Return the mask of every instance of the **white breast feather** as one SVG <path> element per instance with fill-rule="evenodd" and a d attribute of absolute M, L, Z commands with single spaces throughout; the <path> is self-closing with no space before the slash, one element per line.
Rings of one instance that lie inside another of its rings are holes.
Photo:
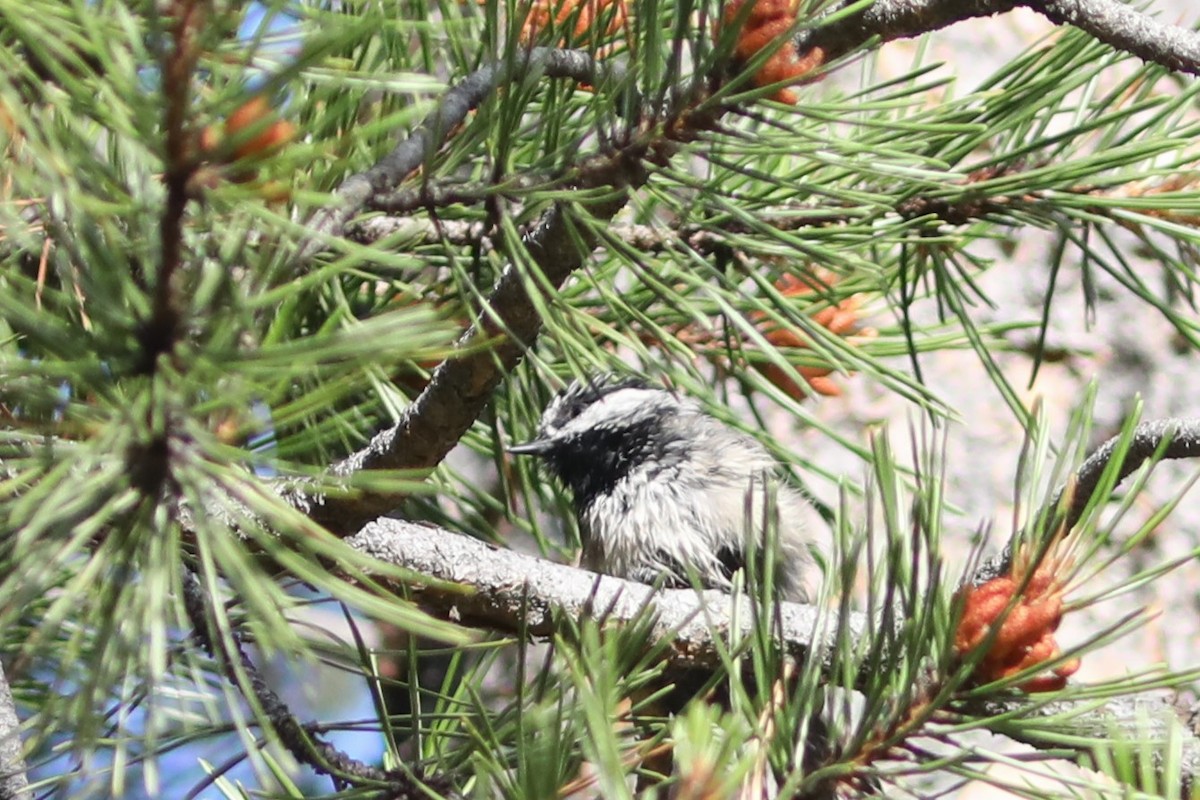
<path fill-rule="evenodd" d="M 778 520 L 779 556 L 789 582 L 780 588 L 793 600 L 806 596 L 811 581 L 806 529 L 815 512 L 799 493 L 774 479 L 775 462 L 758 444 L 706 418 L 713 440 L 705 443 L 718 458 L 706 465 L 689 458 L 672 468 L 652 474 L 650 468 L 636 468 L 616 484 L 611 491 L 596 498 L 580 517 L 585 542 L 583 566 L 627 579 L 650 582 L 665 572 L 676 579 L 687 583 L 692 577 L 679 573 L 678 564 L 688 565 L 711 588 L 731 589 L 717 557 L 723 548 L 743 549 L 746 541 L 762 542 L 764 534 L 764 502 L 774 493 L 774 513 Z"/>

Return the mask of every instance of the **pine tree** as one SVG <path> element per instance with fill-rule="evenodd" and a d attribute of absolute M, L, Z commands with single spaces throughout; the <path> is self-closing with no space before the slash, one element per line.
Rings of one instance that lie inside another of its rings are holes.
<path fill-rule="evenodd" d="M 1115 0 L 726 0 L 515 0 L 244 4 L 181 0 L 145 3 L 0 0 L 0 712 L 0 796 L 599 797 L 928 796 L 978 779 L 1021 796 L 1190 796 L 1200 767 L 1200 734 L 1171 703 L 1195 685 L 1194 658 L 1085 680 L 1077 670 L 1103 647 L 1134 647 L 1153 616 L 1146 608 L 1113 613 L 1113 599 L 1180 580 L 1198 545 L 1152 549 L 1188 484 L 1176 474 L 1167 501 L 1140 508 L 1153 464 L 1200 454 L 1200 421 L 1144 419 L 1139 403 L 1107 395 L 1103 380 L 1048 410 L 1013 382 L 1012 355 L 1029 381 L 1098 340 L 1095 328 L 1058 347 L 1055 316 L 1069 302 L 1096 316 L 1107 292 L 1130 302 L 1170 333 L 1148 351 L 1198 349 L 1193 289 L 1200 216 L 1195 154 L 1200 36 Z M 811 605 L 776 604 L 753 570 L 736 596 L 651 588 L 570 568 L 579 536 L 563 489 L 503 448 L 533 431 L 544 405 L 569 379 L 611 373 L 642 376 L 695 398 L 714 415 L 759 437 L 828 517 L 823 590 Z M 991 379 L 979 391 L 1024 437 L 1015 462 L 979 457 L 1016 478 L 1011 531 L 969 537 L 979 510 L 958 508 L 947 477 L 976 468 L 945 453 L 947 431 L 982 423 L 925 379 L 936 359 L 964 351 Z M 922 44 L 903 71 L 880 66 L 881 47 L 1023 7 L 1057 27 L 980 82 L 953 79 L 974 57 L 958 51 L 944 65 Z M 829 422 L 851 387 L 867 387 L 909 411 L 909 430 Z M 374 704 L 370 720 L 346 719 L 317 665 L 352 675 Z M 657 705 L 679 667 L 710 674 L 708 689 L 674 715 Z M 1030 320 L 987 313 L 1003 281 L 1031 286 L 1041 308 Z M 381 759 L 353 759 L 334 737 L 349 730 L 380 744 Z M 1068 643 L 1057 627 L 1100 608 L 1092 634 Z M 298 709 L 296 683 L 334 709 L 318 719 Z M 1047 264 L 1020 263 L 1030 239 L 1050 242 Z M 1032 788 L 1046 760 L 1077 765 Z M 1120 404 L 1120 425 L 1096 411 Z"/>

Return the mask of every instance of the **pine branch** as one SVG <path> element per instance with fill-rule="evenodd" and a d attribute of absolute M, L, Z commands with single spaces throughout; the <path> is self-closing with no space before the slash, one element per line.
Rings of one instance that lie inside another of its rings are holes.
<path fill-rule="evenodd" d="M 501 549 L 439 528 L 393 519 L 380 519 L 346 541 L 356 549 L 379 560 L 458 587 L 415 590 L 426 610 L 462 623 L 508 634 L 550 636 L 560 628 L 562 618 L 598 617 L 609 623 L 631 623 L 648 612 L 653 615 L 652 644 L 665 644 L 665 656 L 672 666 L 683 668 L 717 668 L 722 643 L 735 642 L 732 620 L 751 620 L 750 600 L 714 591 L 662 590 Z M 989 728 L 1036 747 L 1058 750 L 1068 746 L 1088 755 L 1087 739 L 1109 741 L 1114 730 L 1166 744 L 1166 731 L 1175 728 L 1183 742 L 1184 783 L 1190 786 L 1200 772 L 1200 738 L 1185 729 L 1172 705 L 1154 697 L 1121 698 L 1102 704 L 1086 701 L 1046 704 L 1028 696 L 970 706 L 966 711 L 989 718 Z M 813 605 L 780 603 L 778 644 L 789 655 L 801 660 L 815 653 L 824 659 L 835 635 L 827 630 L 823 639 L 814 638 L 819 612 Z M 867 626 L 866 617 L 856 613 L 844 622 L 859 640 Z M 1027 718 L 1059 718 L 1053 728 L 1012 724 Z M 1153 767 L 1161 769 L 1165 753 L 1153 750 Z"/>
<path fill-rule="evenodd" d="M 538 70 L 551 78 L 568 78 L 597 85 L 609 79 L 619 80 L 621 72 L 618 68 L 598 65 L 592 55 L 584 51 L 538 47 L 518 53 L 512 58 L 487 64 L 450 89 L 440 101 L 435 109 L 412 134 L 400 141 L 392 151 L 368 170 L 346 178 L 336 191 L 336 202 L 330 207 L 317 212 L 308 224 L 314 238 L 301 251 L 299 261 L 303 263 L 324 248 L 324 236 L 341 237 L 346 222 L 364 209 L 373 199 L 393 192 L 403 180 L 440 148 L 466 116 L 497 88 Z"/>
<path fill-rule="evenodd" d="M 682 248 L 708 253 L 730 250 L 727 237 L 760 233 L 763 227 L 783 232 L 861 223 L 868 215 L 863 209 L 839 214 L 837 207 L 826 202 L 782 205 L 755 210 L 756 226 L 737 218 L 671 227 L 637 224 L 613 224 L 606 229 L 604 238 L 620 241 L 639 251 L 660 252 Z M 895 204 L 895 213 L 904 220 L 926 217 L 951 225 L 961 225 L 1013 210 L 1035 210 L 1044 203 L 1049 210 L 1053 205 L 1037 193 L 989 195 L 971 193 L 970 186 L 974 181 L 968 177 L 961 198 L 917 194 Z M 373 244 L 395 235 L 419 239 L 420 243 L 446 242 L 462 246 L 476 245 L 483 240 L 489 230 L 483 223 L 461 220 L 424 219 L 397 215 L 373 216 L 348 226 L 346 236 L 361 244 Z M 481 190 L 462 190 L 434 184 L 426 194 L 416 189 L 404 193 L 403 203 L 407 210 L 482 202 L 489 194 Z M 1095 185 L 1056 190 L 1057 195 L 1096 196 Z M 1104 215 L 1110 209 L 1100 207 L 1088 210 L 1097 216 Z M 1020 175 L 1014 171 L 1006 171 L 1005 175 Z M 996 177 L 1000 172 L 994 171 L 987 177 Z"/>
<path fill-rule="evenodd" d="M 991 699 L 966 708 L 969 713 L 998 721 L 990 730 L 1040 749 L 1057 749 L 1064 746 L 1063 737 L 1070 737 L 1079 742 L 1091 740 L 1106 746 L 1113 741 L 1134 742 L 1150 741 L 1155 745 L 1150 748 L 1133 748 L 1129 755 L 1135 759 L 1148 759 L 1148 764 L 1137 763 L 1133 774 L 1159 776 L 1155 786 L 1140 787 L 1170 796 L 1169 785 L 1178 780 L 1182 797 L 1190 797 L 1200 775 L 1200 731 L 1188 724 L 1177 707 L 1162 695 L 1147 694 L 1118 697 L 1099 705 L 1094 701 L 1072 701 L 1033 705 L 1025 698 Z M 1177 762 L 1178 774 L 1166 774 L 1168 750 L 1173 739 L 1181 744 Z M 1089 747 L 1067 744 L 1091 758 L 1096 758 Z M 1020 723 L 1034 720 L 1046 721 L 1044 725 Z"/>
<path fill-rule="evenodd" d="M 1116 480 L 1118 484 L 1157 454 L 1164 460 L 1188 459 L 1200 457 L 1200 418 L 1170 418 L 1140 424 L 1134 430 L 1126 453 L 1117 473 Z M 1116 451 L 1124 437 L 1118 436 L 1107 441 L 1091 455 L 1077 471 L 1071 504 L 1065 522 L 1066 529 L 1070 530 L 1078 523 Z M 1062 493 L 1061 489 L 1053 502 L 1056 507 Z"/>
<path fill-rule="evenodd" d="M 1072 24 L 1113 47 L 1176 71 L 1200 76 L 1200 33 L 1165 24 L 1116 0 L 878 0 L 858 11 L 828 24 L 801 31 L 794 40 L 797 52 L 806 53 L 815 48 L 823 50 L 827 62 L 847 54 L 876 37 L 884 42 L 922 35 L 971 18 L 991 16 L 1023 7 L 1039 12 L 1058 24 Z"/>
<path fill-rule="evenodd" d="M 394 567 L 399 567 L 440 582 L 441 586 L 423 588 L 405 584 L 405 595 L 416 595 L 428 612 L 464 624 L 512 635 L 550 636 L 562 628 L 564 619 L 597 618 L 609 623 L 631 623 L 649 613 L 653 620 L 648 647 L 662 646 L 665 657 L 672 667 L 716 669 L 721 663 L 720 649 L 739 642 L 732 620 L 753 620 L 751 600 L 714 591 L 662 590 L 503 549 L 433 526 L 392 519 L 379 519 L 345 541 L 357 550 Z M 1200 774 L 1200 736 L 1188 729 L 1170 703 L 1150 697 L 1128 697 L 1101 703 L 1094 700 L 1046 703 L 1033 695 L 964 706 L 964 712 L 985 718 L 988 728 L 1038 748 L 1092 753 L 1087 740 L 1109 742 L 1115 729 L 1165 745 L 1168 737 L 1156 735 L 1174 727 L 1183 742 L 1184 782 L 1190 786 Z M 777 643 L 784 653 L 801 660 L 815 655 L 825 661 L 837 634 L 827 629 L 817 638 L 820 611 L 815 605 L 779 603 Z M 859 641 L 869 627 L 865 614 L 853 613 L 842 622 Z M 1054 717 L 1053 726 L 1021 725 L 1021 720 Z M 1165 751 L 1149 747 L 1154 768 L 1162 768 Z"/>
<path fill-rule="evenodd" d="M 548 636 L 559 630 L 562 618 L 600 618 L 612 623 L 629 623 L 650 611 L 655 620 L 653 638 L 666 644 L 666 658 L 673 666 L 715 668 L 721 663 L 718 645 L 722 637 L 731 636 L 733 619 L 752 620 L 750 601 L 718 591 L 699 592 L 689 589 L 656 589 L 643 584 L 597 573 L 509 550 L 430 525 L 383 517 L 370 523 L 346 540 L 351 547 L 380 561 L 409 570 L 442 584 L 416 589 L 425 610 L 449 620 L 504 633 Z M 833 633 L 815 644 L 811 638 L 818 619 L 817 607 L 787 602 L 781 605 L 781 641 L 788 654 L 804 660 L 815 650 L 824 653 L 833 642 Z M 845 622 L 858 633 L 865 629 L 866 616 L 855 613 Z"/>
<path fill-rule="evenodd" d="M 24 757 L 20 735 L 20 721 L 18 717 L 10 685 L 0 663 L 0 800 L 25 800 L 33 795 L 28 791 L 27 767 Z"/>
<path fill-rule="evenodd" d="M 183 596 L 185 608 L 197 641 L 221 666 L 227 680 L 243 692 L 248 690 L 284 746 L 298 761 L 308 765 L 320 774 L 327 775 L 343 786 L 369 787 L 386 790 L 393 798 L 425 798 L 429 796 L 405 770 L 383 770 L 352 758 L 333 746 L 316 738 L 316 726 L 301 724 L 282 699 L 269 685 L 245 651 L 243 637 L 236 629 L 231 632 L 232 648 L 225 647 L 223 638 L 214 629 L 209 619 L 207 594 L 194 573 L 185 570 L 183 577 Z"/>
<path fill-rule="evenodd" d="M 364 554 L 442 583 L 431 588 L 404 586 L 406 592 L 416 591 L 427 611 L 457 622 L 512 634 L 552 635 L 564 618 L 599 617 L 608 622 L 629 623 L 650 612 L 654 621 L 651 636 L 673 666 L 713 668 L 721 663 L 719 654 L 737 632 L 731 621 L 753 619 L 748 598 L 688 590 L 662 590 L 513 552 L 432 526 L 391 519 L 378 519 L 347 539 L 347 543 Z M 969 706 L 967 712 L 983 714 L 990 728 L 1037 747 L 1055 749 L 1066 746 L 1092 755 L 1088 741 L 1108 741 L 1114 729 L 1167 746 L 1169 730 L 1183 741 L 1184 784 L 1191 787 L 1200 771 L 1200 737 L 1184 725 L 1170 704 L 1146 698 L 1122 698 L 1102 704 L 1090 700 L 1047 704 L 1029 696 Z M 1128 476 L 1151 457 L 1188 458 L 1200 456 L 1200 420 L 1170 419 L 1138 425 L 1118 470 L 1118 480 Z M 780 603 L 778 644 L 786 654 L 800 660 L 815 657 L 827 662 L 837 634 L 820 625 L 820 609 L 802 604 Z M 1103 445 L 1080 467 L 1072 484 L 1075 494 L 1068 520 L 1077 522 L 1119 447 L 1119 436 Z M 839 622 L 858 641 L 869 628 L 866 616 L 854 613 Z M 1149 748 L 1152 768 L 1160 775 L 1168 757 L 1162 749 Z M 982 565 L 971 581 L 978 583 L 995 575 L 995 562 Z M 1018 724 L 1029 717 L 1053 718 L 1053 727 Z M 1050 506 L 1056 509 L 1061 490 Z"/>
<path fill-rule="evenodd" d="M 1200 33 L 1164 23 L 1117 0 L 1034 0 L 1025 4 L 1059 24 L 1069 24 L 1079 28 L 1106 44 L 1177 72 L 1200 75 Z"/>
<path fill-rule="evenodd" d="M 527 279 L 522 269 L 511 263 L 502 273 L 485 306 L 483 325 L 472 325 L 456 343 L 456 352 L 436 368 L 428 385 L 395 426 L 376 435 L 367 447 L 331 467 L 333 478 L 346 478 L 364 470 L 408 470 L 433 468 L 441 461 L 482 412 L 502 378 L 517 364 L 542 331 L 542 320 L 526 285 Z M 625 206 L 631 191 L 641 186 L 649 176 L 643 162 L 663 163 L 673 155 L 678 143 L 714 122 L 707 114 L 691 113 L 685 123 L 681 117 L 640 134 L 611 152 L 586 159 L 574 169 L 572 185 L 578 190 L 605 189 L 609 192 L 586 206 L 589 222 L 574 220 L 576 213 L 563 204 L 554 204 L 522 242 L 544 286 L 556 290 L 585 261 L 598 241 L 586 225 L 609 221 Z M 302 485 L 285 486 L 281 493 L 296 507 L 337 535 L 349 535 L 367 522 L 395 508 L 403 497 L 393 493 L 361 493 L 350 496 L 315 495 Z"/>
<path fill-rule="evenodd" d="M 798 53 L 805 53 L 818 48 L 824 52 L 826 62 L 842 57 L 877 37 L 882 42 L 919 36 L 971 18 L 1005 13 L 1023 5 L 1017 0 L 877 0 L 854 13 L 843 16 L 830 23 L 800 31 L 793 41 Z M 855 4 L 852 0 L 848 0 L 843 7 Z"/>

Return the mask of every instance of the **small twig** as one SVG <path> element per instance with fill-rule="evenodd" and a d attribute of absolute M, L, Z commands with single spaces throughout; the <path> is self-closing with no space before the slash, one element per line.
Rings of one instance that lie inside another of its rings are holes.
<path fill-rule="evenodd" d="M 418 244 L 440 242 L 462 246 L 478 245 L 489 231 L 486 223 L 461 220 L 438 220 L 436 225 L 433 220 L 406 216 L 373 216 L 354 223 L 347 228 L 346 236 L 359 244 L 375 244 L 385 239 L 395 236 L 405 239 L 418 239 Z"/>
<path fill-rule="evenodd" d="M 318 739 L 315 734 L 315 726 L 300 723 L 277 693 L 272 689 L 245 651 L 244 641 L 237 630 L 232 630 L 230 646 L 226 645 L 220 634 L 215 631 L 210 621 L 208 595 L 192 571 L 185 570 L 183 576 L 183 600 L 196 640 L 221 666 L 227 680 L 243 691 L 251 694 L 284 747 L 300 762 L 308 765 L 320 774 L 328 775 L 338 783 L 385 788 L 393 798 L 426 798 L 429 794 L 422 790 L 408 773 L 399 769 L 386 771 L 352 758 L 331 745 Z"/>
<path fill-rule="evenodd" d="M 673 751 L 674 744 L 670 742 L 653 745 L 649 742 L 641 742 L 621 756 L 621 764 L 625 769 L 632 771 L 651 760 L 664 755 L 668 755 Z M 593 786 L 599 781 L 601 775 L 598 771 L 594 771 L 589 774 L 582 774 L 559 788 L 557 794 L 559 798 L 570 798 Z"/>
<path fill-rule="evenodd" d="M 25 800 L 32 796 L 28 788 L 27 767 L 24 757 L 20 735 L 20 723 L 10 685 L 0 663 L 0 800 Z"/>
<path fill-rule="evenodd" d="M 498 176 L 490 182 L 465 182 L 460 180 L 439 182 L 431 181 L 372 198 L 368 204 L 371 209 L 396 214 L 460 204 L 471 204 L 484 203 L 495 198 L 539 187 L 556 187 L 555 179 L 548 174 L 523 173 L 505 176 Z"/>

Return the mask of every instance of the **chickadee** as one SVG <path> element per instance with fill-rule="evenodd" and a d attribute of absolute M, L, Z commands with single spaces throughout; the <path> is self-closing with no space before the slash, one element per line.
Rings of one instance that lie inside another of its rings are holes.
<path fill-rule="evenodd" d="M 762 555 L 769 530 L 778 543 L 775 583 L 784 599 L 801 600 L 813 594 L 816 571 L 811 555 L 812 523 L 820 517 L 801 493 L 778 480 L 777 464 L 761 444 L 704 413 L 696 402 L 637 380 L 603 380 L 573 383 L 545 408 L 536 440 L 508 448 L 510 453 L 542 456 L 550 472 L 571 489 L 582 536 L 584 566 L 598 572 L 645 583 L 660 581 L 671 588 L 698 586 L 729 591 L 734 574 Z"/>

